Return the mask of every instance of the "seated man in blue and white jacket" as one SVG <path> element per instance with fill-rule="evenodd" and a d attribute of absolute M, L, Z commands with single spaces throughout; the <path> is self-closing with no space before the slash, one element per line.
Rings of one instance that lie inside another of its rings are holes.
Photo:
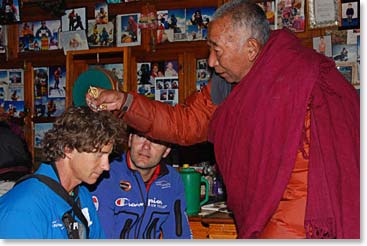
<path fill-rule="evenodd" d="M 111 171 L 103 173 L 102 178 L 91 190 L 101 223 L 107 237 L 115 239 L 121 238 L 132 239 L 155 239 L 159 238 L 168 239 L 188 239 L 192 238 L 192 234 L 189 225 L 188 219 L 185 211 L 186 207 L 184 188 L 181 176 L 173 167 L 161 163 L 161 159 L 166 157 L 169 153 L 171 149 L 164 143 L 149 139 L 138 133 L 134 132 L 129 135 L 128 145 L 129 149 L 122 157 L 111 162 Z"/>

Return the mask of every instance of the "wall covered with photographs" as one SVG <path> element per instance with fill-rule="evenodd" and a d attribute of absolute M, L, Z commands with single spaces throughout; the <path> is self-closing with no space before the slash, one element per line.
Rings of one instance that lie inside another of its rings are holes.
<path fill-rule="evenodd" d="M 0 109 L 12 117 L 20 118 L 27 130 L 33 132 L 32 137 L 27 139 L 32 145 L 37 145 L 35 129 L 36 124 L 50 123 L 68 107 L 68 93 L 73 88 L 68 88 L 67 71 L 66 56 L 68 52 L 90 51 L 96 62 L 88 62 L 89 69 L 95 66 L 109 70 L 115 75 L 118 82 L 117 89 L 122 90 L 128 88 L 146 96 L 150 99 L 173 105 L 181 102 L 194 91 L 199 91 L 209 82 L 212 72 L 207 63 L 208 50 L 206 42 L 208 26 L 216 9 L 227 0 L 216 0 L 198 1 L 194 0 L 178 1 L 166 0 L 148 1 L 130 0 L 92 1 L 74 0 L 42 1 L 36 0 L 10 1 L 0 0 Z M 272 30 L 287 28 L 300 38 L 303 44 L 334 60 L 338 69 L 359 92 L 360 86 L 360 0 L 258 0 L 258 4 L 262 7 Z M 131 52 L 128 66 L 112 59 L 101 62 L 93 50 L 118 48 L 127 46 Z"/>

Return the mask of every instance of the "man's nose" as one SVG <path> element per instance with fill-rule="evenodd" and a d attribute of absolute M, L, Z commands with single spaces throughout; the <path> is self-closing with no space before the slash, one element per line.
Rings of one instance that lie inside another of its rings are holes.
<path fill-rule="evenodd" d="M 100 165 L 103 170 L 108 171 L 110 170 L 109 155 L 107 155 L 103 157 Z"/>
<path fill-rule="evenodd" d="M 214 51 L 211 50 L 209 54 L 208 63 L 208 64 L 210 67 L 214 67 L 218 65 L 218 61 Z"/>
<path fill-rule="evenodd" d="M 151 141 L 147 139 L 144 139 L 143 146 L 144 149 L 150 149 L 151 145 Z"/>

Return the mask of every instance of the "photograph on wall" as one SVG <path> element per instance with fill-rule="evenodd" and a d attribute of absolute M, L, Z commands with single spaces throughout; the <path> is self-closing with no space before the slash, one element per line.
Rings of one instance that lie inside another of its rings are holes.
<path fill-rule="evenodd" d="M 278 18 L 275 18 L 276 9 L 275 8 L 275 0 L 273 1 L 268 1 L 267 0 L 257 3 L 263 10 L 265 12 L 266 16 L 267 19 L 269 23 L 270 29 L 275 30 L 277 26 L 277 22 Z"/>
<path fill-rule="evenodd" d="M 280 0 L 278 1 L 277 2 L 277 28 L 275 29 L 281 29 L 285 27 L 294 32 L 303 32 L 305 29 L 305 12 L 304 14 L 305 6 L 305 0 Z"/>
<path fill-rule="evenodd" d="M 31 22 L 24 22 L 18 25 L 19 33 L 19 51 L 22 52 L 33 50 L 34 50 L 34 24 Z"/>
<path fill-rule="evenodd" d="M 7 36 L 6 25 L 0 25 L 0 53 L 4 53 L 6 52 L 7 40 Z"/>
<path fill-rule="evenodd" d="M 171 42 L 178 41 L 187 41 L 186 30 L 186 9 L 176 9 L 174 10 L 163 10 L 157 11 L 158 24 L 157 33 L 157 43 Z"/>
<path fill-rule="evenodd" d="M 108 22 L 107 24 L 98 24 L 93 20 L 88 20 L 88 35 L 87 33 L 89 47 L 94 47 L 109 46 L 109 47 L 113 46 L 114 42 L 114 26 L 112 22 Z"/>
<path fill-rule="evenodd" d="M 178 91 L 179 87 L 178 78 L 176 77 L 158 77 L 156 78 L 155 79 L 155 100 L 158 101 L 172 105 L 174 105 L 178 103 Z"/>
<path fill-rule="evenodd" d="M 124 74 L 123 63 L 108 63 L 104 64 L 89 64 L 88 69 L 100 68 L 110 71 L 117 82 L 117 90 L 122 91 L 123 91 L 123 84 L 124 80 L 123 75 Z"/>
<path fill-rule="evenodd" d="M 123 82 L 124 84 L 123 76 L 124 72 L 123 67 L 123 63 L 117 63 L 115 64 L 104 64 L 103 67 L 104 68 L 107 70 L 111 71 L 113 75 L 117 78 L 118 83 L 117 85 L 117 89 L 121 91 L 123 90 Z"/>
<path fill-rule="evenodd" d="M 57 117 L 61 115 L 65 110 L 65 98 L 47 98 L 46 107 L 47 110 L 46 111 L 47 117 Z"/>
<path fill-rule="evenodd" d="M 138 93 L 146 96 L 150 99 L 154 100 L 155 89 L 154 84 L 151 80 L 150 74 L 151 70 L 150 71 L 151 63 L 149 62 L 144 62 L 142 63 L 137 63 L 137 91 Z"/>
<path fill-rule="evenodd" d="M 359 28 L 360 26 L 360 7 L 359 0 L 341 0 L 341 19 L 339 28 L 342 29 L 350 29 Z"/>
<path fill-rule="evenodd" d="M 25 116 L 24 107 L 24 73 L 23 69 L 5 69 L 0 71 L 0 102 L 1 106 L 8 115 L 10 117 L 21 117 L 21 118 Z"/>
<path fill-rule="evenodd" d="M 108 7 L 107 3 L 97 3 L 95 7 L 95 20 L 96 24 L 107 24 L 109 19 L 108 18 Z"/>
<path fill-rule="evenodd" d="M 217 8 L 214 7 L 210 8 L 192 8 L 186 9 L 186 31 L 187 39 L 188 41 L 205 40 L 207 39 L 207 31 L 208 25 L 216 9 Z"/>
<path fill-rule="evenodd" d="M 39 118 L 48 117 L 56 117 L 61 115 L 65 110 L 65 98 L 50 98 L 46 96 L 41 97 L 35 98 L 34 103 L 34 113 L 35 117 Z"/>
<path fill-rule="evenodd" d="M 47 67 L 35 67 L 34 70 L 34 94 L 37 99 L 37 97 L 48 96 L 48 92 L 49 72 L 49 68 Z"/>
<path fill-rule="evenodd" d="M 116 18 L 116 44 L 118 47 L 129 46 L 136 46 L 141 44 L 141 31 L 138 25 L 138 21 L 140 17 L 140 13 L 133 13 L 131 14 L 117 15 Z"/>
<path fill-rule="evenodd" d="M 13 117 L 22 118 L 25 116 L 24 107 L 24 101 L 15 101 L 5 100 L 4 103 L 4 107 L 3 107 L 5 111 L 8 115 L 9 117 Z"/>
<path fill-rule="evenodd" d="M 81 7 L 79 8 L 66 9 L 65 11 L 65 15 L 61 16 L 61 32 L 68 31 L 86 30 L 87 26 L 87 18 L 86 7 Z"/>
<path fill-rule="evenodd" d="M 331 37 L 330 35 L 326 35 L 326 36 L 313 37 L 313 49 L 317 51 L 318 53 L 323 54 L 328 57 L 332 57 L 332 48 Z"/>
<path fill-rule="evenodd" d="M 3 104 L 5 100 L 5 94 L 7 89 L 1 84 L 1 81 L 0 84 L 0 107 L 3 107 Z"/>
<path fill-rule="evenodd" d="M 64 66 L 50 66 L 49 69 L 49 74 L 48 93 L 48 97 L 52 98 L 55 97 L 65 97 L 66 91 L 66 67 Z"/>
<path fill-rule="evenodd" d="M 23 75 L 23 70 L 19 69 L 10 69 L 9 72 L 9 78 L 10 84 L 24 84 Z"/>
<path fill-rule="evenodd" d="M 335 62 L 357 62 L 357 45 L 355 44 L 334 44 L 332 48 L 333 56 L 333 58 Z"/>
<path fill-rule="evenodd" d="M 340 72 L 346 79 L 347 81 L 353 85 L 353 84 L 357 84 L 356 77 L 356 63 L 350 62 L 345 62 L 343 63 L 339 63 L 337 64 L 337 68 Z"/>
<path fill-rule="evenodd" d="M 357 44 L 357 40 L 360 35 L 360 29 L 350 29 L 346 30 L 347 32 L 347 44 Z"/>
<path fill-rule="evenodd" d="M 73 31 L 61 32 L 60 35 L 60 42 L 65 54 L 66 54 L 67 51 L 84 50 L 88 50 L 89 48 L 85 30 L 80 30 L 78 31 Z"/>
<path fill-rule="evenodd" d="M 44 161 L 45 161 L 43 157 L 42 145 L 41 144 L 43 139 L 46 132 L 52 128 L 53 124 L 54 123 L 49 122 L 47 123 L 36 123 L 34 126 L 34 155 L 35 163 L 38 164 Z"/>
<path fill-rule="evenodd" d="M 52 50 L 59 49 L 59 33 L 61 28 L 60 25 L 60 20 L 48 20 L 46 21 L 42 21 L 34 22 L 31 24 L 33 31 L 34 29 L 33 35 L 34 33 L 34 45 L 33 43 L 34 50 Z"/>
<path fill-rule="evenodd" d="M 166 64 L 166 62 L 164 61 L 154 61 L 156 62 L 152 62 L 151 66 L 150 75 L 150 83 L 153 84 L 154 84 L 155 80 L 153 80 L 157 77 L 162 77 L 166 76 L 164 75 Z"/>
<path fill-rule="evenodd" d="M 211 72 L 209 67 L 207 63 L 207 59 L 197 59 L 196 66 L 196 72 L 197 76 L 196 83 L 196 89 L 197 91 L 201 91 L 204 86 L 207 85 L 209 80 L 211 76 Z"/>
<path fill-rule="evenodd" d="M 164 76 L 167 77 L 177 77 L 178 75 L 178 64 L 177 60 L 173 60 L 171 61 L 165 61 L 165 65 Z"/>
<path fill-rule="evenodd" d="M 20 85 L 11 84 L 10 86 L 9 84 L 8 91 L 9 89 L 8 94 L 9 98 L 6 99 L 9 101 L 24 101 L 24 86 L 20 84 Z"/>
<path fill-rule="evenodd" d="M 21 18 L 20 13 L 20 0 L 0 0 L 0 25 L 7 25 L 16 23 L 20 22 Z"/>
<path fill-rule="evenodd" d="M 4 108 L 4 101 L 9 97 L 8 94 L 9 90 L 8 89 L 9 85 L 8 78 L 8 71 L 4 69 L 5 70 L 0 69 L 0 107 Z"/>
<path fill-rule="evenodd" d="M 337 44 L 347 44 L 347 42 L 348 30 L 326 30 L 325 33 L 327 35 L 331 35 L 331 39 L 332 45 Z"/>

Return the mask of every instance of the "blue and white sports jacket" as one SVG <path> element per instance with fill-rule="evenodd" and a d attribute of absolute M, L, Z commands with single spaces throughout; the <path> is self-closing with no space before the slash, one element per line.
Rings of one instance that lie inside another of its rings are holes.
<path fill-rule="evenodd" d="M 173 167 L 166 165 L 160 165 L 160 172 L 147 191 L 143 180 L 139 172 L 129 168 L 126 160 L 127 155 L 123 154 L 121 159 L 112 161 L 110 171 L 101 176 L 104 179 L 97 183 L 95 190 L 91 190 L 92 194 L 101 223 L 107 238 L 120 239 L 118 238 L 133 239 L 155 239 L 160 238 L 160 232 L 163 239 L 190 239 L 192 236 L 187 216 L 185 211 L 186 207 L 184 188 L 181 176 Z"/>
<path fill-rule="evenodd" d="M 68 239 L 67 230 L 61 219 L 65 213 L 72 210 L 70 205 L 45 184 L 35 178 L 30 178 L 20 183 L 3 195 L 0 199 L 0 238 L 5 239 Z M 89 227 L 89 238 L 93 239 L 102 238 L 106 238 L 99 222 L 97 214 L 92 200 L 91 195 L 86 187 L 82 185 L 79 188 L 78 195 L 82 212 L 87 220 Z M 51 165 L 47 164 L 41 164 L 39 168 L 35 173 L 46 175 L 58 181 L 58 178 Z M 74 218 L 82 224 L 76 216 Z"/>

